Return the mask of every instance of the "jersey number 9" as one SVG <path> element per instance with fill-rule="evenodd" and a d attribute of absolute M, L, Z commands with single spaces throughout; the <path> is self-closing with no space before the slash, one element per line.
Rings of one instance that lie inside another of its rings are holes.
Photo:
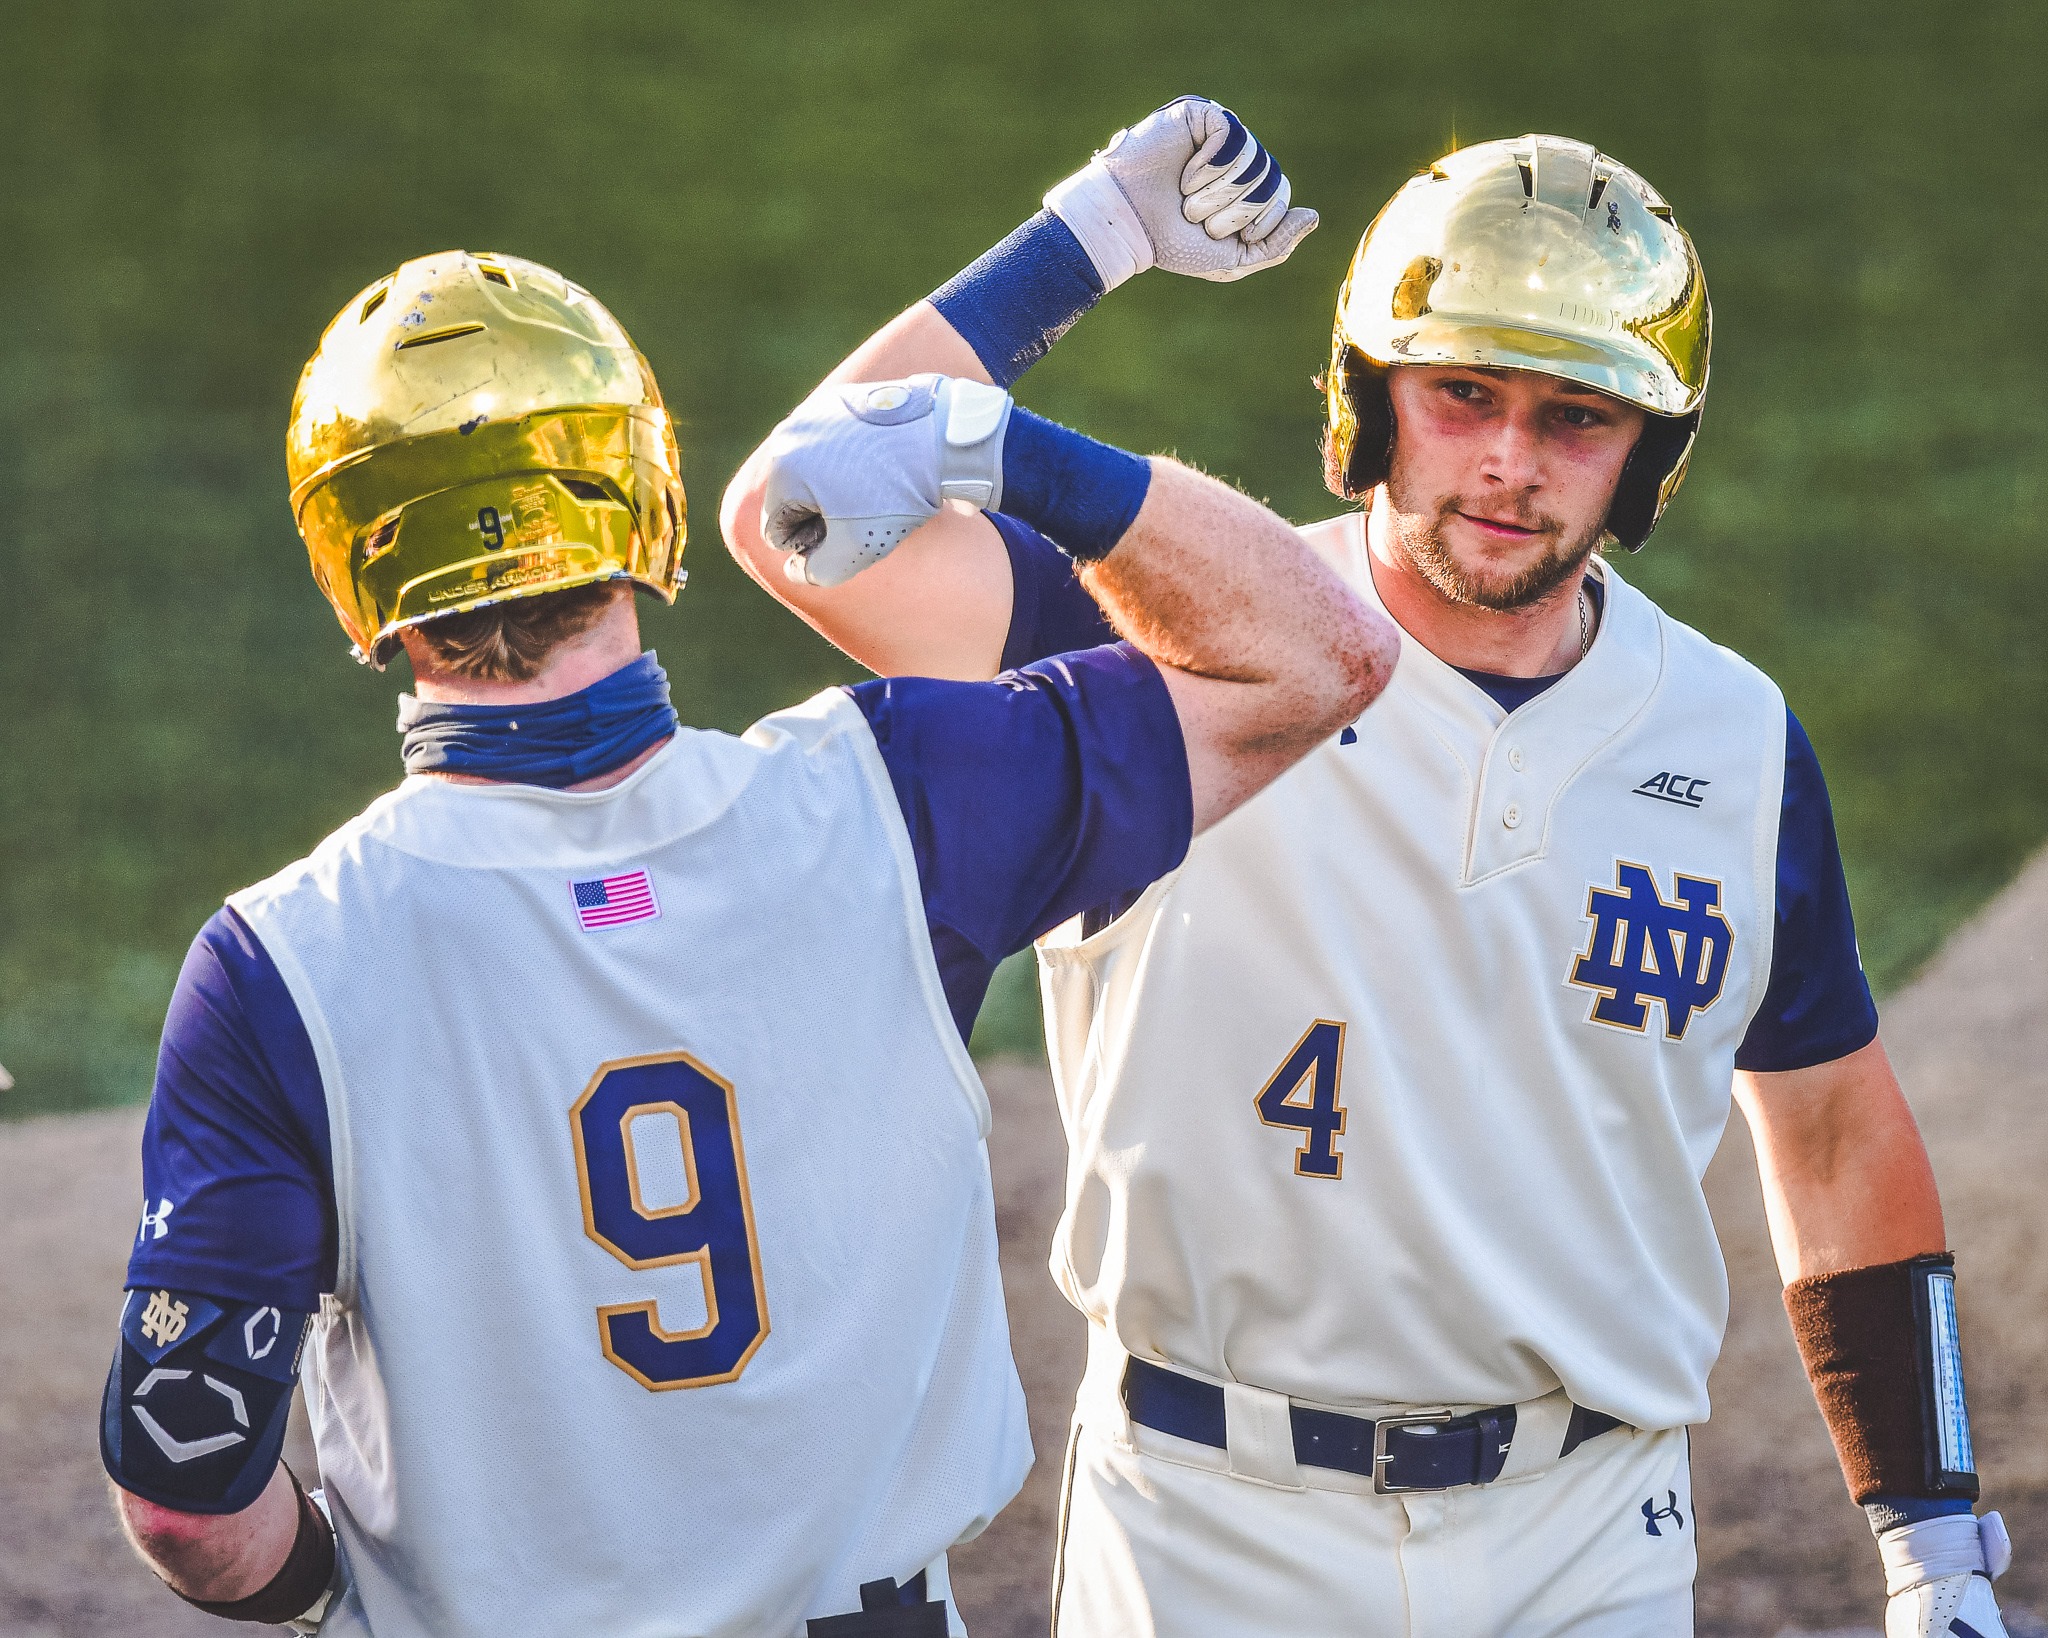
<path fill-rule="evenodd" d="M 653 1299 L 596 1309 L 604 1356 L 651 1391 L 688 1388 L 733 1381 L 744 1369 L 770 1329 L 733 1087 L 685 1053 L 620 1060 L 603 1065 L 570 1112 L 586 1235 L 635 1271 L 695 1264 L 702 1276 L 706 1321 L 693 1329 L 665 1331 Z M 647 1202 L 634 1139 L 671 1122 L 680 1142 L 682 1199 Z"/>

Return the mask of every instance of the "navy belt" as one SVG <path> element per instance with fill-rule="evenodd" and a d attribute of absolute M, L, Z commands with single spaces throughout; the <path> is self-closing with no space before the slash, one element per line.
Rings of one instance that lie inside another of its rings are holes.
<path fill-rule="evenodd" d="M 1452 1417 L 1447 1413 L 1373 1419 L 1289 1404 L 1295 1459 L 1300 1464 L 1370 1477 L 1379 1493 L 1430 1491 L 1490 1483 L 1502 1471 L 1514 1434 L 1518 1414 L 1512 1404 Z M 1128 1359 L 1121 1392 L 1128 1415 L 1139 1425 L 1218 1449 L 1229 1448 L 1223 1388 L 1133 1357 Z M 1574 1405 L 1558 1456 L 1567 1455 L 1583 1442 L 1622 1425 L 1618 1418 Z"/>
<path fill-rule="evenodd" d="M 811 1619 L 806 1622 L 806 1638 L 945 1638 L 948 1628 L 945 1603 L 927 1599 L 926 1572 L 920 1571 L 902 1585 L 889 1578 L 860 1585 L 861 1612 Z"/>

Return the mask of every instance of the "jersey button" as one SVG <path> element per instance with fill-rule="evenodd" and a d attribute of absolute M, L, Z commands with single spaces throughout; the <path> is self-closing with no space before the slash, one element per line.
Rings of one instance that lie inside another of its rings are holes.
<path fill-rule="evenodd" d="M 1510 803 L 1504 809 L 1502 815 L 1502 822 L 1505 827 L 1511 829 L 1518 827 L 1522 819 L 1522 811 L 1518 804 Z"/>
<path fill-rule="evenodd" d="M 1512 770 L 1519 772 L 1524 768 L 1524 756 L 1522 750 L 1518 747 L 1512 747 L 1507 754 L 1507 760 Z"/>

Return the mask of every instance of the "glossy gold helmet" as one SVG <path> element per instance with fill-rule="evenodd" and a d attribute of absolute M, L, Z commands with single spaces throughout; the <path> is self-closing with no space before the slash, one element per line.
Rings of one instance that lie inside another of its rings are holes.
<path fill-rule="evenodd" d="M 1711 312 L 1698 253 L 1661 196 L 1634 172 L 1582 142 L 1534 134 L 1459 149 L 1408 181 L 1365 232 L 1340 295 L 1328 377 L 1327 481 L 1345 498 L 1361 498 L 1388 475 L 1393 427 L 1385 373 L 1394 364 L 1469 365 L 1538 371 L 1598 389 L 1642 408 L 1649 416 L 1606 519 L 1609 532 L 1631 551 L 1641 545 L 1683 479 L 1708 383 Z"/>
<path fill-rule="evenodd" d="M 363 660 L 382 666 L 404 627 L 494 603 L 623 577 L 672 602 L 680 582 L 686 515 L 676 442 L 651 369 L 613 316 L 586 291 L 544 266 L 507 256 L 450 251 L 410 261 L 354 297 L 328 327 L 298 383 L 286 450 L 294 514 L 317 580 Z"/>

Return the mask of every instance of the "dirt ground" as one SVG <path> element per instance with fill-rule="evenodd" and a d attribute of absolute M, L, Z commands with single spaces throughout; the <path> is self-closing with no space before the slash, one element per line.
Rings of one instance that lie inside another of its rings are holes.
<path fill-rule="evenodd" d="M 1960 1266 L 1967 1363 L 1987 1500 L 2004 1511 L 2020 1551 L 2016 1568 L 2000 1585 L 2015 1638 L 2048 1638 L 2048 1467 L 2048 1260 L 2038 1254 L 2048 1220 L 2048 858 L 2046 853 L 1885 1010 L 1885 1037 L 1924 1127 L 1943 1189 Z M 0 1638 L 181 1638 L 226 1630 L 169 1597 L 124 1549 L 106 1504 L 95 1444 L 95 1411 L 118 1308 L 121 1268 L 137 1205 L 136 1111 L 0 1125 Z M 1700 1628 L 1704 1638 L 1875 1637 L 1882 1603 L 1875 1553 L 1860 1512 L 1848 1503 L 1783 1319 L 1747 1139 L 1737 1119 L 1708 1179 L 1735 1286 L 1727 1348 L 1714 1380 L 1714 1418 L 1694 1435 L 1701 1547 Z M 1039 1463 L 1028 1489 L 988 1534 L 955 1554 L 956 1590 L 977 1638 L 1033 1638 L 1046 1630 L 1052 1538 L 1067 1409 L 1082 1357 L 1081 1323 L 1052 1288 L 1044 1257 L 1061 1190 L 1061 1137 L 1043 1072 L 1013 1064 L 987 1074 L 998 1117 L 994 1150 L 1016 1350 L 1029 1390 Z"/>

